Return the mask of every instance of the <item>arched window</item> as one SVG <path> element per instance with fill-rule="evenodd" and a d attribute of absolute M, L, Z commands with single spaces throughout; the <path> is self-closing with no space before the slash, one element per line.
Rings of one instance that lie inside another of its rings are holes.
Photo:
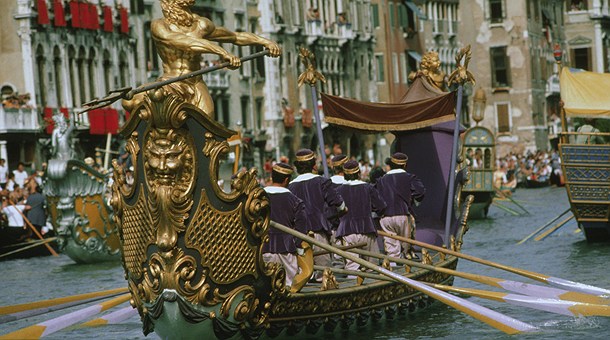
<path fill-rule="evenodd" d="M 76 75 L 75 71 L 76 65 L 76 52 L 74 46 L 69 46 L 68 51 L 68 66 L 70 86 L 70 91 L 68 92 L 72 94 L 72 107 L 79 107 L 79 99 L 77 85 Z"/>
<path fill-rule="evenodd" d="M 97 97 L 96 89 L 97 89 L 96 83 L 97 81 L 96 72 L 97 66 L 95 49 L 91 46 L 89 53 L 88 65 L 89 87 L 89 96 L 88 100 L 92 100 L 92 99 Z"/>
<path fill-rule="evenodd" d="M 54 59 L 53 60 L 54 71 L 55 83 L 55 91 L 56 97 L 57 107 L 64 107 L 63 92 L 63 86 L 62 67 L 62 63 L 61 52 L 58 46 L 54 47 L 53 55 Z"/>
<path fill-rule="evenodd" d="M 128 65 L 127 58 L 124 52 L 121 52 L 119 56 L 119 66 L 120 86 L 124 87 L 128 86 L 128 78 L 127 67 Z"/>
<path fill-rule="evenodd" d="M 46 64 L 45 54 L 42 46 L 40 44 L 36 50 L 36 60 L 38 83 L 38 95 L 41 107 L 45 107 L 47 105 L 47 101 L 46 84 L 47 83 L 45 75 L 46 75 L 46 71 L 45 62 Z"/>
<path fill-rule="evenodd" d="M 107 93 L 111 91 L 113 89 L 114 85 L 112 82 L 113 78 L 112 77 L 112 65 L 110 56 L 110 52 L 108 50 L 104 50 L 103 55 L 103 62 L 104 82 L 105 92 Z"/>
<path fill-rule="evenodd" d="M 87 86 L 86 77 L 86 72 L 85 68 L 86 58 L 86 53 L 84 48 L 80 46 L 77 62 L 78 73 L 79 89 L 79 96 L 80 102 L 76 103 L 75 107 L 80 107 L 83 101 L 87 101 L 87 97 L 86 84 Z"/>

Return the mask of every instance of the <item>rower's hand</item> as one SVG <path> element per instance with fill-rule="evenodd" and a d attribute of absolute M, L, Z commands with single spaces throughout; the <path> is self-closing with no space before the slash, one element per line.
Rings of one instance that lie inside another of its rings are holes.
<path fill-rule="evenodd" d="M 240 67 L 241 65 L 241 60 L 236 56 L 229 53 L 226 53 L 226 54 L 222 56 L 223 61 L 227 62 L 231 65 L 228 66 L 229 69 L 236 69 Z"/>
<path fill-rule="evenodd" d="M 281 52 L 281 48 L 277 43 L 270 41 L 269 41 L 263 45 L 270 51 L 269 56 L 273 57 L 277 57 L 281 56 L 282 50 Z"/>

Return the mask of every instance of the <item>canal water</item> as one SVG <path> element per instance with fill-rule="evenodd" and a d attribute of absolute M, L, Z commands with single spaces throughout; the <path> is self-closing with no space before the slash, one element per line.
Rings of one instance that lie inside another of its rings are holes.
<path fill-rule="evenodd" d="M 610 288 L 610 245 L 587 244 L 582 233 L 576 233 L 576 223 L 572 221 L 542 241 L 531 240 L 521 245 L 515 244 L 520 240 L 568 208 L 567 196 L 563 188 L 548 187 L 537 189 L 518 189 L 513 197 L 530 211 L 531 215 L 516 216 L 495 206 L 491 207 L 488 219 L 471 221 L 470 230 L 465 237 L 463 252 L 501 263 L 561 278 Z M 384 339 L 582 339 L 610 339 L 610 318 L 597 317 L 575 318 L 470 297 L 469 300 L 536 326 L 541 330 L 533 334 L 509 336 L 452 308 L 438 303 L 423 312 L 369 325 L 355 332 L 347 333 L 336 332 L 323 338 Z M 22 303 L 126 286 L 122 267 L 118 264 L 77 265 L 63 254 L 58 258 L 48 257 L 0 262 L 0 306 Z M 51 339 L 159 339 L 154 333 L 145 338 L 141 331 L 141 324 L 137 316 L 120 324 L 94 328 L 63 330 L 46 338 Z M 508 279 L 536 283 L 515 275 L 460 259 L 458 270 Z M 0 325 L 0 335 L 62 315 L 67 311 L 61 311 Z M 454 286 L 494 290 L 488 287 L 457 278 Z M 505 206 L 519 210 L 506 202 L 500 202 Z M 84 307 L 75 307 L 69 311 Z"/>

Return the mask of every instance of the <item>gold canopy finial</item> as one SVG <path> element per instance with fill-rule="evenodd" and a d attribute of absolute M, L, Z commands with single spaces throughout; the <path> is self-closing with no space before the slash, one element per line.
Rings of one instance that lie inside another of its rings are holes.
<path fill-rule="evenodd" d="M 300 46 L 299 51 L 299 55 L 302 62 L 305 68 L 304 72 L 299 75 L 298 80 L 298 86 L 301 87 L 305 82 L 311 86 L 315 86 L 318 80 L 326 84 L 326 80 L 323 74 L 316 70 L 316 62 L 315 55 L 308 49 Z"/>
<path fill-rule="evenodd" d="M 469 45 L 459 51 L 455 58 L 456 62 L 456 70 L 453 71 L 450 76 L 448 82 L 449 85 L 455 84 L 459 84 L 463 85 L 469 82 L 471 82 L 474 86 L 476 82 L 472 73 L 468 69 L 468 64 L 471 58 L 471 46 Z M 464 59 L 464 63 L 462 66 L 462 59 Z"/>

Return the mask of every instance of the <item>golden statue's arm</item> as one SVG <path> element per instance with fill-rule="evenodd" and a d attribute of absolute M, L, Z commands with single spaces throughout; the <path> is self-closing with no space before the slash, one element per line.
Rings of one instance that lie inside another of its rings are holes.
<path fill-rule="evenodd" d="M 216 54 L 222 57 L 230 56 L 230 53 L 224 49 L 208 40 L 191 36 L 187 34 L 170 29 L 167 23 L 162 19 L 152 21 L 151 28 L 154 39 L 164 45 L 171 46 L 183 50 L 188 50 L 197 53 L 211 53 Z"/>
<path fill-rule="evenodd" d="M 206 39 L 222 43 L 231 43 L 238 46 L 253 45 L 262 45 L 270 51 L 270 56 L 277 57 L 281 55 L 281 49 L 278 44 L 274 42 L 254 34 L 246 32 L 233 32 L 221 26 L 216 26 L 214 30 L 210 34 Z"/>

